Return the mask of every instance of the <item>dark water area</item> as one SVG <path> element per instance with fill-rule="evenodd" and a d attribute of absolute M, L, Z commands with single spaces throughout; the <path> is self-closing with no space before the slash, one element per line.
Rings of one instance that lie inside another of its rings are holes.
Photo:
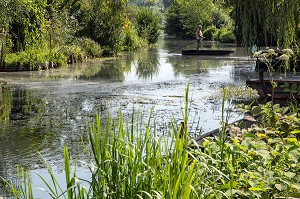
<path fill-rule="evenodd" d="M 156 122 L 158 135 L 163 136 L 168 125 L 173 120 L 178 123 L 183 120 L 182 113 L 186 86 L 190 83 L 190 92 L 189 127 L 192 137 L 219 127 L 221 119 L 221 105 L 222 95 L 219 94 L 222 87 L 229 85 L 237 87 L 243 87 L 247 78 L 256 77 L 255 64 L 249 57 L 245 49 L 236 47 L 232 45 L 223 45 L 213 42 L 204 42 L 203 49 L 224 49 L 235 50 L 234 54 L 222 57 L 182 56 L 180 50 L 170 53 L 169 52 L 192 42 L 167 38 L 160 40 L 157 47 L 136 52 L 126 53 L 118 57 L 101 60 L 94 60 L 70 66 L 66 68 L 44 71 L 26 72 L 0 73 L 0 176 L 9 179 L 15 179 L 16 173 L 16 165 L 20 165 L 29 170 L 37 197 L 45 198 L 45 192 L 35 188 L 40 186 L 45 187 L 34 173 L 47 174 L 42 155 L 55 169 L 56 176 L 61 179 L 63 167 L 63 145 L 68 145 L 72 160 L 78 159 L 88 161 L 83 152 L 82 141 L 86 140 L 86 126 L 94 120 L 96 114 L 100 114 L 102 122 L 106 122 L 108 113 L 116 119 L 121 112 L 125 119 L 130 118 L 134 110 L 142 120 L 147 120 L 151 109 L 153 108 L 153 122 Z M 238 111 L 232 111 L 232 121 L 243 116 Z M 83 176 L 88 175 L 86 169 L 78 170 Z M 190 45 L 184 49 L 194 48 L 196 46 Z M 0 196 L 4 194 L 3 189 L 0 188 Z"/>

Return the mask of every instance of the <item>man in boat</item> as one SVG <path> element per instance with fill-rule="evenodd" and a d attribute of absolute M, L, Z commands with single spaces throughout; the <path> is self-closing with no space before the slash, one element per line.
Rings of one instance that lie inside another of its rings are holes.
<path fill-rule="evenodd" d="M 198 50 L 202 47 L 203 34 L 202 31 L 202 27 L 203 26 L 199 25 L 196 32 L 197 47 L 197 51 Z"/>

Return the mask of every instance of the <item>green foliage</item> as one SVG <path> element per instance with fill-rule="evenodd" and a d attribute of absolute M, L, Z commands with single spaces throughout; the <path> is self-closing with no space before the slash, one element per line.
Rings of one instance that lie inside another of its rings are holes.
<path fill-rule="evenodd" d="M 212 29 L 212 25 L 218 28 L 225 27 L 231 27 L 233 23 L 226 10 L 221 7 L 217 2 L 209 0 L 190 0 L 186 1 L 181 0 L 177 1 L 173 1 L 171 5 L 168 9 L 166 15 L 166 25 L 165 29 L 168 34 L 183 38 L 195 38 L 196 27 L 200 24 L 204 27 L 203 32 L 208 28 Z M 210 32 L 207 32 L 210 39 L 211 37 Z"/>
<path fill-rule="evenodd" d="M 123 29 L 123 25 L 125 20 L 125 15 L 124 10 L 128 0 L 113 1 L 107 0 L 95 0 L 97 1 L 83 3 L 81 8 L 81 12 L 78 18 L 82 27 L 80 31 L 77 32 L 77 35 L 86 37 L 90 38 L 95 41 L 103 47 L 104 53 L 108 54 L 112 54 L 116 53 L 121 50 L 121 37 Z"/>
<path fill-rule="evenodd" d="M 67 57 L 61 52 L 57 49 L 53 49 L 52 51 L 48 50 L 32 49 L 30 50 L 24 51 L 17 53 L 12 53 L 7 55 L 5 61 L 6 63 L 6 67 L 11 68 L 11 70 L 38 70 L 45 69 L 53 67 L 64 66 L 67 64 Z"/>
<path fill-rule="evenodd" d="M 64 147 L 65 177 L 66 190 L 62 190 L 62 184 L 56 180 L 50 166 L 46 163 L 52 182 L 47 182 L 41 175 L 40 177 L 48 188 L 49 195 L 53 198 L 168 198 L 176 199 L 181 198 L 287 198 L 300 196 L 300 179 L 298 175 L 300 168 L 300 146 L 299 142 L 300 136 L 300 126 L 298 110 L 288 107 L 282 107 L 271 102 L 263 105 L 250 106 L 246 109 L 255 115 L 259 113 L 257 123 L 246 129 L 240 129 L 236 126 L 228 126 L 228 114 L 225 114 L 225 102 L 227 91 L 224 92 L 222 107 L 222 125 L 219 135 L 215 138 L 207 137 L 201 147 L 193 139 L 189 139 L 187 127 L 188 119 L 188 97 L 189 87 L 186 88 L 185 105 L 183 113 L 184 124 L 177 128 L 177 124 L 172 123 L 164 136 L 156 134 L 155 124 L 149 124 L 152 120 L 151 113 L 148 123 L 142 125 L 139 120 L 140 116 L 133 110 L 131 121 L 124 121 L 121 113 L 117 120 L 109 117 L 105 126 L 101 121 L 100 116 L 97 115 L 94 123 L 88 125 L 87 132 L 89 142 L 84 145 L 92 158 L 90 162 L 80 162 L 90 169 L 91 179 L 79 179 L 76 175 L 76 167 L 73 168 L 67 146 Z M 32 189 L 30 179 L 26 172 L 22 172 L 23 179 L 19 178 L 20 187 L 15 187 L 9 182 L 4 180 L 16 198 L 33 198 Z M 84 187 L 80 184 L 84 181 L 90 187 Z"/>
<path fill-rule="evenodd" d="M 160 32 L 160 20 L 158 17 L 157 13 L 153 12 L 155 11 L 149 8 L 141 8 L 138 12 L 136 17 L 137 29 L 138 35 L 143 38 L 147 40 L 149 44 L 153 44 L 157 42 Z"/>
<path fill-rule="evenodd" d="M 83 55 L 81 56 L 94 57 L 100 57 L 102 54 L 102 50 L 99 44 L 92 40 L 87 38 L 79 38 L 74 41 L 76 42 L 73 42 L 76 46 L 81 48 L 82 49 L 80 53 Z"/>
<path fill-rule="evenodd" d="M 126 51 L 135 50 L 144 46 L 147 46 L 148 41 L 145 39 L 141 39 L 143 38 L 139 37 L 136 31 L 131 29 L 132 30 L 129 30 L 125 31 L 125 34 L 123 40 L 123 49 Z"/>
<path fill-rule="evenodd" d="M 1 14 L 0 12 L 0 39 L 1 47 L 0 66 L 6 70 L 5 66 L 19 68 L 26 68 L 32 70 L 40 69 L 41 64 L 54 60 L 57 65 L 61 65 L 66 62 L 67 58 L 76 60 L 82 60 L 87 57 L 98 57 L 104 54 L 115 54 L 122 50 L 131 50 L 145 46 L 145 40 L 152 44 L 156 42 L 159 35 L 160 21 L 156 14 L 152 11 L 147 13 L 137 27 L 138 31 L 135 30 L 133 26 L 127 27 L 135 18 L 137 8 L 128 5 L 128 0 L 122 0 L 115 1 L 107 0 L 97 0 L 93 1 L 87 0 L 50 0 L 52 1 L 38 0 L 29 1 L 25 0 L 3 0 L 0 3 Z M 160 1 L 148 1 L 149 4 L 161 5 Z M 6 59 L 6 56 L 10 52 L 16 52 Z M 10 57 L 15 54 L 15 58 Z M 8 63 L 3 62 L 7 59 Z"/>
<path fill-rule="evenodd" d="M 209 17 L 211 14 L 212 5 L 210 0 L 199 0 L 191 1 L 193 0 L 185 1 L 174 1 L 169 8 L 166 15 L 166 25 L 165 29 L 168 34 L 173 35 L 184 38 L 195 38 L 196 27 L 200 24 L 204 27 L 210 25 L 208 22 Z"/>
<path fill-rule="evenodd" d="M 236 32 L 242 41 L 244 45 L 248 46 L 252 46 L 253 43 L 259 46 L 273 46 L 275 45 L 280 48 L 289 48 L 293 46 L 297 49 L 299 45 L 299 41 L 300 5 L 298 0 L 291 0 L 287 1 L 283 0 L 273 0 L 257 1 L 247 0 L 243 1 L 227 0 L 227 6 L 231 6 L 234 8 L 231 14 L 235 21 Z"/>
<path fill-rule="evenodd" d="M 203 31 L 203 37 L 204 35 L 205 39 L 209 40 L 213 40 L 214 38 L 214 36 L 218 30 L 216 27 L 217 26 L 212 25 L 208 27 Z"/>
<path fill-rule="evenodd" d="M 217 31 L 213 36 L 214 39 L 224 43 L 235 43 L 235 37 L 234 33 L 230 30 L 229 30 L 226 28 L 222 28 L 218 30 Z"/>
<path fill-rule="evenodd" d="M 168 9 L 166 15 L 166 20 L 165 29 L 166 33 L 170 35 L 174 35 L 181 38 L 184 37 L 183 25 L 180 20 L 181 19 L 180 16 L 182 4 L 181 5 L 178 1 L 174 1 L 170 7 Z"/>
<path fill-rule="evenodd" d="M 211 14 L 211 24 L 215 26 L 219 29 L 225 26 L 232 26 L 233 21 L 232 20 L 225 9 L 221 8 L 220 5 L 216 5 L 217 3 L 214 4 L 213 10 Z"/>

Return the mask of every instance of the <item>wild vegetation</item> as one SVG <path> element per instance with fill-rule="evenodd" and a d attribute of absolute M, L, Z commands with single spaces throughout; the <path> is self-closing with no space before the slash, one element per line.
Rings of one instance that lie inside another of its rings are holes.
<path fill-rule="evenodd" d="M 130 50 L 145 46 L 149 43 L 155 43 L 159 34 L 159 15 L 156 15 L 150 8 L 141 10 L 137 7 L 131 4 L 126 0 L 117 1 L 101 0 L 92 1 L 86 0 L 53 0 L 49 1 L 39 0 L 32 1 L 22 0 L 5 0 L 0 2 L 0 7 L 2 11 L 0 15 L 0 47 L 1 51 L 0 62 L 0 67 L 3 70 L 35 70 L 64 65 L 68 63 L 72 63 L 92 57 L 97 57 L 108 54 L 111 55 L 116 54 L 122 50 Z M 142 16 L 143 10 L 150 21 L 148 19 L 147 25 L 141 24 L 138 17 Z"/>
<path fill-rule="evenodd" d="M 217 1 L 207 0 L 201 0 L 189 1 L 180 0 L 176 1 L 172 1 L 171 6 L 167 9 L 166 18 L 166 25 L 165 29 L 168 34 L 176 36 L 182 38 L 195 38 L 195 32 L 198 25 L 203 25 L 203 32 L 205 39 L 212 40 L 216 40 L 224 42 L 235 42 L 235 38 L 233 32 L 233 21 L 229 15 L 229 9 L 224 6 Z"/>
<path fill-rule="evenodd" d="M 196 28 L 200 23 L 204 28 L 204 35 L 206 39 L 212 39 L 225 42 L 235 42 L 239 45 L 250 46 L 254 44 L 258 46 L 276 46 L 281 49 L 284 48 L 293 48 L 298 49 L 300 33 L 300 15 L 299 2 L 295 0 L 286 1 L 282 0 L 253 1 L 219 0 L 215 1 L 209 0 L 196 0 L 190 1 L 178 0 L 172 2 L 166 13 L 166 32 L 181 38 L 194 38 Z"/>
<path fill-rule="evenodd" d="M 295 0 L 283 1 L 285 0 L 278 0 L 255 1 L 247 0 L 245 1 L 225 0 L 224 5 L 231 7 L 230 16 L 235 20 L 235 33 L 238 43 L 247 46 L 254 44 L 258 46 L 276 46 L 280 49 L 285 48 L 292 48 L 299 49 L 300 25 L 300 9 L 299 1 Z"/>
<path fill-rule="evenodd" d="M 165 137 L 156 136 L 155 123 L 150 126 L 152 120 L 151 115 L 148 123 L 142 124 L 133 113 L 131 121 L 123 121 L 122 113 L 118 119 L 110 118 L 105 126 L 101 126 L 100 116 L 96 116 L 96 121 L 88 126 L 87 131 L 89 142 L 84 144 L 86 155 L 91 156 L 91 162 L 83 162 L 90 169 L 91 179 L 82 179 L 77 176 L 75 160 L 71 159 L 67 145 L 64 149 L 65 175 L 65 187 L 54 177 L 52 169 L 47 165 L 52 182 L 48 182 L 41 176 L 52 198 L 201 198 L 300 198 L 300 179 L 298 174 L 300 170 L 300 136 L 299 109 L 297 101 L 289 101 L 287 106 L 278 105 L 272 101 L 262 104 L 256 101 L 249 105 L 241 106 L 244 112 L 255 117 L 255 123 L 248 128 L 242 124 L 228 124 L 230 113 L 225 106 L 225 101 L 228 100 L 226 88 L 224 92 L 222 107 L 223 112 L 221 126 L 216 137 L 206 138 L 201 146 L 188 136 L 188 88 L 187 86 L 183 116 L 184 120 L 183 125 L 170 124 Z M 157 40 L 158 21 L 154 12 L 147 9 L 137 11 L 137 20 L 133 21 L 126 9 L 137 10 L 133 7 L 126 7 L 126 1 L 49 1 L 45 2 L 36 0 L 31 4 L 26 0 L 11 1 L 1 1 L 0 6 L 8 13 L 0 13 L 1 27 L 1 66 L 11 63 L 20 67 L 40 67 L 39 63 L 45 60 L 58 63 L 60 59 L 64 60 L 70 53 L 75 60 L 85 56 L 99 56 L 100 52 L 115 53 L 123 48 L 130 50 L 142 40 L 146 43 L 153 43 Z M 299 45 L 299 5 L 296 0 L 284 1 L 214 1 L 220 4 L 214 4 L 210 1 L 178 1 L 171 2 L 167 15 L 166 30 L 180 37 L 194 37 L 196 23 L 200 23 L 207 27 L 205 34 L 213 38 L 234 32 L 240 42 L 246 45 L 256 44 L 261 45 L 275 44 L 279 47 L 293 47 L 297 49 Z M 8 189 L 15 198 L 34 198 L 31 182 L 27 172 L 20 168 L 18 186 L 14 186 L 11 182 L 5 181 Z M 235 21 L 228 19 L 229 14 L 234 17 Z M 155 24 L 154 28 L 145 22 Z M 143 27 L 134 29 L 135 25 Z M 83 186 L 84 182 L 88 187 Z M 216 16 L 211 18 L 206 16 Z"/>
<path fill-rule="evenodd" d="M 40 177 L 45 183 L 43 187 L 47 187 L 49 196 L 53 198 L 284 198 L 300 196 L 300 180 L 298 176 L 300 151 L 299 136 L 300 129 L 298 112 L 297 108 L 282 107 L 272 102 L 253 106 L 241 106 L 243 110 L 255 115 L 260 114 L 257 118 L 257 123 L 248 128 L 227 125 L 230 113 L 225 106 L 227 89 L 224 90 L 222 108 L 223 112 L 222 123 L 217 137 L 207 138 L 201 146 L 188 136 L 188 129 L 186 125 L 188 120 L 188 88 L 187 86 L 185 101 L 186 105 L 183 110 L 184 124 L 179 126 L 172 122 L 164 136 L 157 136 L 155 129 L 151 130 L 153 125 L 151 115 L 147 124 L 141 124 L 137 115 L 133 114 L 131 121 L 124 121 L 121 113 L 119 119 L 109 118 L 104 127 L 98 114 L 94 123 L 88 125 L 87 132 L 90 141 L 84 144 L 86 154 L 92 158 L 90 162 L 79 162 L 89 168 L 91 176 L 88 180 L 79 178 L 76 173 L 76 167 L 67 146 L 64 147 L 65 177 L 65 183 L 60 182 L 56 179 L 50 166 L 46 163 L 52 182 L 46 181 L 41 175 Z M 19 185 L 15 186 L 6 180 L 8 187 L 15 198 L 34 198 L 34 193 L 30 179 L 27 172 L 20 168 L 19 179 Z"/>

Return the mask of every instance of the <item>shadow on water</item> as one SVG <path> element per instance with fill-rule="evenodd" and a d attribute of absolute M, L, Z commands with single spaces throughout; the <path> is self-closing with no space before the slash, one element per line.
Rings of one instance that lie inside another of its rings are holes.
<path fill-rule="evenodd" d="M 38 153 L 39 151 L 50 164 L 55 166 L 58 171 L 62 170 L 63 150 L 63 145 L 67 143 L 72 159 L 85 160 L 81 143 L 86 139 L 86 124 L 94 120 L 96 113 L 100 114 L 102 123 L 106 123 L 108 114 L 117 119 L 120 112 L 124 115 L 124 120 L 131 117 L 134 108 L 141 121 L 148 119 L 149 112 L 153 107 L 153 120 L 156 124 L 158 134 L 163 136 L 172 119 L 179 124 L 182 120 L 182 111 L 185 89 L 189 81 L 190 85 L 190 94 L 191 102 L 189 114 L 189 128 L 192 135 L 194 135 L 214 129 L 220 124 L 221 109 L 220 96 L 214 97 L 225 85 L 235 85 L 240 86 L 245 85 L 245 80 L 252 75 L 256 75 L 253 69 L 253 63 L 243 49 L 238 49 L 232 46 L 223 46 L 213 42 L 204 43 L 204 48 L 217 48 L 234 49 L 236 53 L 227 57 L 220 58 L 192 56 L 182 56 L 179 51 L 172 53 L 170 51 L 184 45 L 189 41 L 167 39 L 159 41 L 157 48 L 125 53 L 119 57 L 99 61 L 95 60 L 71 66 L 66 68 L 32 72 L 0 73 L 0 128 L 0 176 L 9 179 L 15 179 L 16 165 L 21 165 L 30 171 L 45 173 L 45 166 Z M 233 113 L 233 118 L 239 117 L 240 113 Z M 46 197 L 41 192 L 36 197 Z M 34 182 L 34 186 L 38 186 L 38 182 Z"/>

